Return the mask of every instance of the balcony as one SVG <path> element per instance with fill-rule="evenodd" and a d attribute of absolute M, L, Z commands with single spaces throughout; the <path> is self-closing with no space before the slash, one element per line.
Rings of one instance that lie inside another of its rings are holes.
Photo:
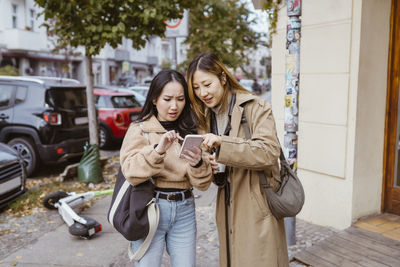
<path fill-rule="evenodd" d="M 18 52 L 34 51 L 38 51 L 49 50 L 46 46 L 46 42 L 47 40 L 46 36 L 38 32 L 34 32 L 20 29 L 7 29 L 3 31 L 3 38 L 6 48 L 11 51 Z"/>

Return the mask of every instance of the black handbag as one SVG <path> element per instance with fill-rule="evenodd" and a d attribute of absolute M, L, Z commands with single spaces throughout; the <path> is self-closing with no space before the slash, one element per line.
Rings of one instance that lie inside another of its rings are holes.
<path fill-rule="evenodd" d="M 131 260 L 139 260 L 145 253 L 151 241 L 158 226 L 159 212 L 154 195 L 154 185 L 151 179 L 133 187 L 125 178 L 120 167 L 118 172 L 113 194 L 110 207 L 108 214 L 108 220 L 118 232 L 122 234 L 127 240 L 132 241 L 143 239 L 146 238 L 142 245 L 134 255 L 132 255 L 131 247 L 129 247 L 130 256 Z"/>
<path fill-rule="evenodd" d="M 285 217 L 293 217 L 301 211 L 305 200 L 305 195 L 303 187 L 296 173 L 291 169 L 284 156 L 282 149 L 280 147 L 280 162 L 281 168 L 280 173 L 281 183 L 279 188 L 276 192 L 270 187 L 263 171 L 258 171 L 259 178 L 266 195 L 268 205 L 272 214 L 278 219 L 281 219 Z M 250 131 L 247 122 L 244 109 L 243 111 L 241 121 L 247 139 L 251 139 Z"/>

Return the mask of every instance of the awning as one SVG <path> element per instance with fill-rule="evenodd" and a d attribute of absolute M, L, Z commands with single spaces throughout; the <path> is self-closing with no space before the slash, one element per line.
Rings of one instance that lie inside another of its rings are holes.
<path fill-rule="evenodd" d="M 67 60 L 66 61 L 65 57 L 59 56 L 41 55 L 31 54 L 21 54 L 15 53 L 3 52 L 2 55 L 3 57 L 22 58 L 27 58 L 36 60 L 41 61 L 45 61 L 64 62 L 70 62 L 75 61 L 79 62 L 83 60 L 82 59 L 70 58 Z"/>

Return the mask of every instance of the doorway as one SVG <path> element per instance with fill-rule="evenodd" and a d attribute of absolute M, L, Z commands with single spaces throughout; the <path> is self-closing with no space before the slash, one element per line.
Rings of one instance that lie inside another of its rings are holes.
<path fill-rule="evenodd" d="M 385 136 L 384 179 L 383 211 L 400 215 L 400 108 L 399 85 L 400 69 L 400 1 L 392 0 L 390 37 L 389 50 L 388 81 L 386 109 Z"/>

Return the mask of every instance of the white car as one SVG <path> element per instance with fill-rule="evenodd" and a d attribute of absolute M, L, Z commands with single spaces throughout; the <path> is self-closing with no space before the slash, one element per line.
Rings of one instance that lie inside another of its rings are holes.
<path fill-rule="evenodd" d="M 139 84 L 141 85 L 137 85 L 126 88 L 130 90 L 138 93 L 145 97 L 146 97 L 149 90 L 149 85 Z"/>

